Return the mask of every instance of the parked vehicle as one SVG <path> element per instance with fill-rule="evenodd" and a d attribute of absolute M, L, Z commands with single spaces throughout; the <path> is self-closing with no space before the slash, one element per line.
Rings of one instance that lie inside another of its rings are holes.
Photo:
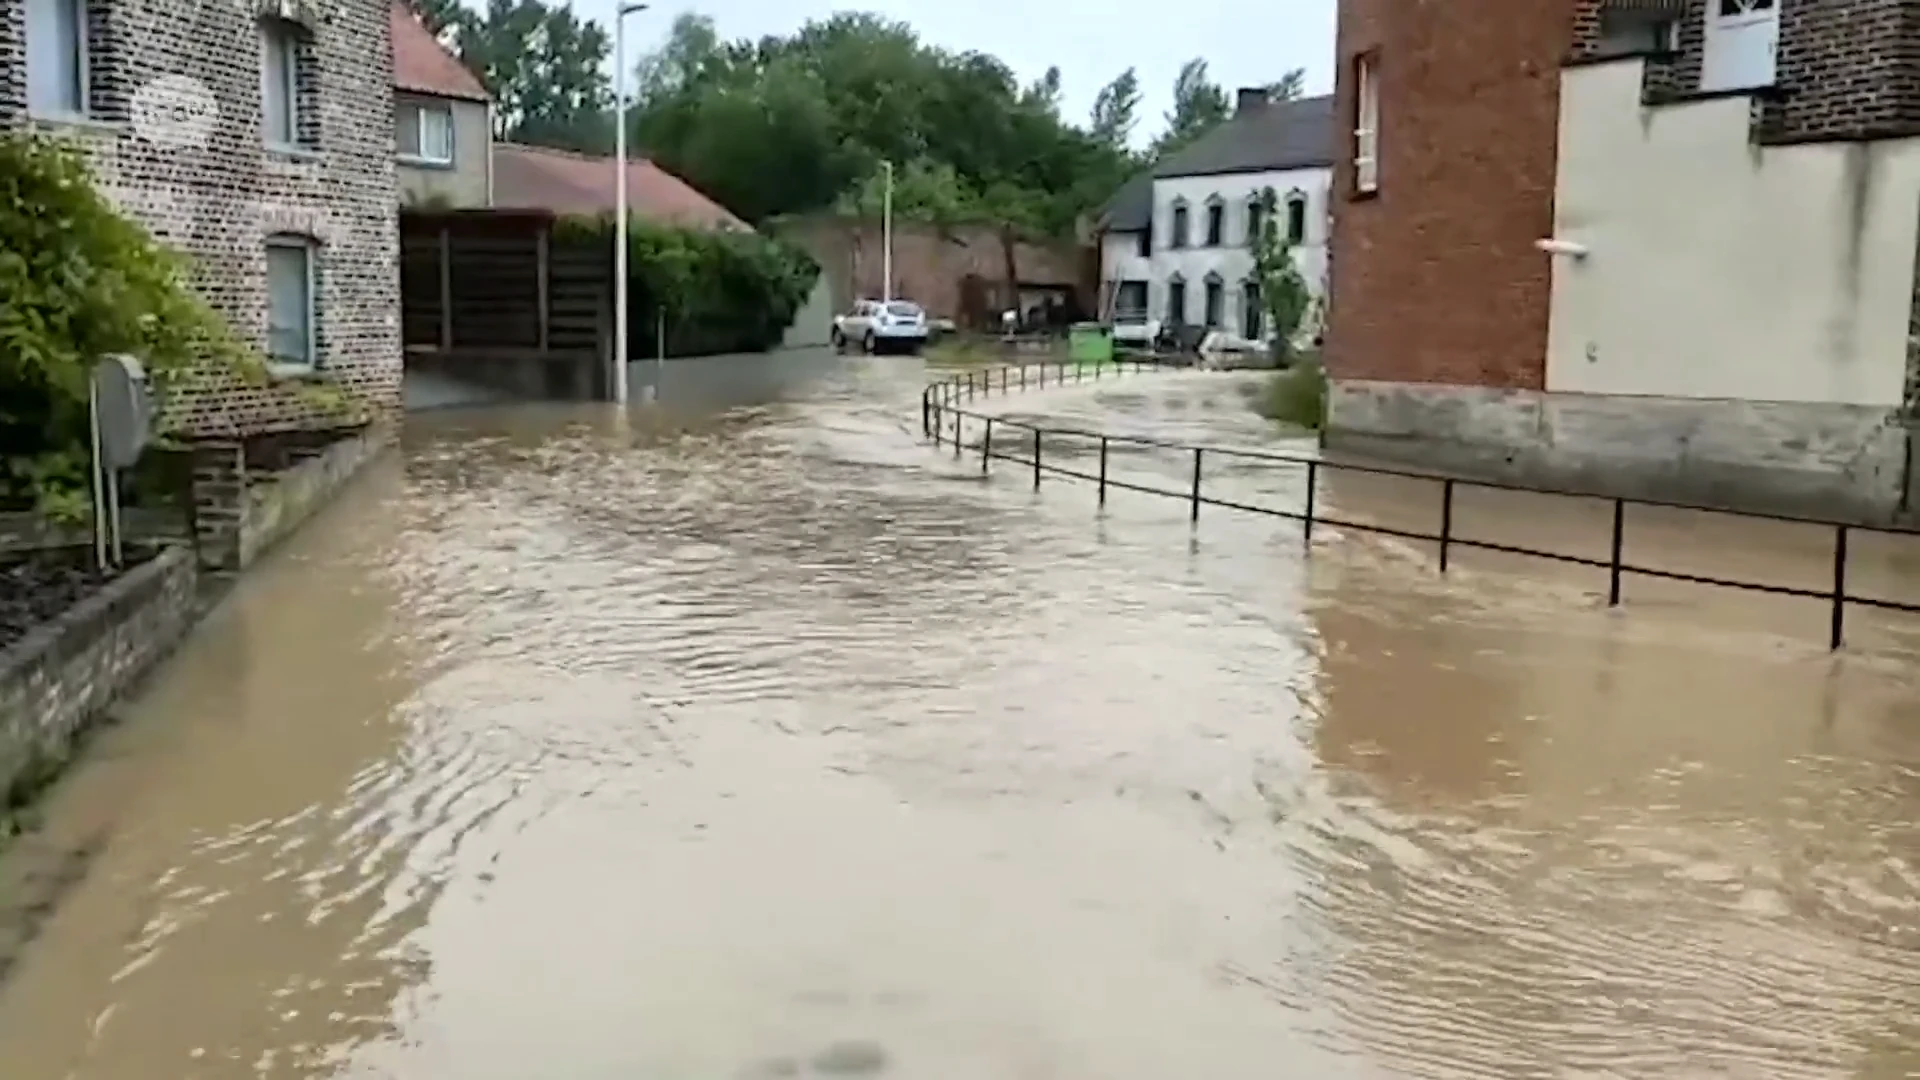
<path fill-rule="evenodd" d="M 1113 339 L 1116 345 L 1150 350 L 1161 337 L 1162 327 L 1161 321 L 1140 313 L 1123 313 L 1115 317 L 1113 327 Z"/>
<path fill-rule="evenodd" d="M 928 320 L 925 311 L 915 302 L 900 300 L 884 301 L 860 300 L 846 313 L 835 317 L 831 339 L 836 348 L 855 344 L 868 353 L 895 351 L 916 352 L 926 344 L 929 332 Z"/>

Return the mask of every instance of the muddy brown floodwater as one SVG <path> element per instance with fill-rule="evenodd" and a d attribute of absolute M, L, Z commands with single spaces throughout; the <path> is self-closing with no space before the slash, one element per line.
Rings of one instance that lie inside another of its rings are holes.
<path fill-rule="evenodd" d="M 1417 546 L 1327 531 L 1307 558 L 1296 525 L 1209 508 L 1191 530 L 1182 504 L 1119 493 L 1100 517 L 1085 485 L 998 478 L 917 443 L 917 362 L 850 360 L 782 403 L 654 416 L 545 408 L 419 417 L 393 455 L 236 590 L 48 805 L 41 845 L 91 857 L 0 991 L 0 1074 L 11 1080 L 271 1077 L 618 1080 L 860 1074 L 925 1079 L 1893 1077 L 1920 1076 L 1920 636 L 1862 617 L 1848 652 L 1827 655 L 1821 605 L 1642 589 L 1609 613 L 1586 574 L 1464 560 L 1443 579 Z M 1267 439 L 1226 375 L 1170 375 L 1028 396 L 1000 407 L 1226 441 Z M 1705 524 L 1650 530 L 1667 555 L 1821 574 L 1819 551 Z M 1580 518 L 1489 500 L 1466 518 L 1585 543 Z M 1354 515 L 1412 514 L 1426 497 L 1332 479 L 1325 498 Z M 1920 576 L 1896 549 L 1867 559 L 1889 588 Z M 1182 462 L 1128 457 L 1115 467 L 1180 480 Z M 1294 480 L 1247 473 L 1217 483 L 1278 491 Z"/>

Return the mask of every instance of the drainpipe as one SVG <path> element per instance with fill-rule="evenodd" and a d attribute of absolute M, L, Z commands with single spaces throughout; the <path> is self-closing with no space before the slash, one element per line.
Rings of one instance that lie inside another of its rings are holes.
<path fill-rule="evenodd" d="M 493 126 L 495 119 L 493 102 L 489 100 L 486 104 L 485 185 L 486 204 L 490 209 L 494 204 L 495 199 L 494 176 L 494 144 Z"/>

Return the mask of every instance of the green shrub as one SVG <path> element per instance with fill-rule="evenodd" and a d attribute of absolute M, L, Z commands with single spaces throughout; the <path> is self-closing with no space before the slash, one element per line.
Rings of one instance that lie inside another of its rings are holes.
<path fill-rule="evenodd" d="M 108 353 L 128 353 L 140 358 L 158 395 L 165 397 L 189 374 L 209 364 L 223 365 L 250 379 L 264 378 L 264 365 L 189 288 L 186 263 L 113 207 L 98 191 L 84 157 L 70 145 L 26 132 L 0 133 L 0 505 L 29 505 L 60 518 L 86 503 L 89 380 L 92 364 Z"/>
<path fill-rule="evenodd" d="M 1278 422 L 1316 431 L 1323 427 L 1326 420 L 1328 393 L 1327 375 L 1317 355 L 1304 356 L 1291 367 L 1272 373 L 1262 393 L 1255 397 L 1254 407 L 1261 415 Z"/>
<path fill-rule="evenodd" d="M 799 246 L 757 232 L 692 229 L 635 220 L 629 222 L 629 250 L 635 344 L 652 343 L 652 321 L 656 313 L 665 313 L 669 355 L 693 355 L 767 350 L 777 345 L 816 283 L 820 266 Z M 556 239 L 589 244 L 606 243 L 615 229 L 611 218 L 577 217 L 563 220 L 556 229 Z"/>

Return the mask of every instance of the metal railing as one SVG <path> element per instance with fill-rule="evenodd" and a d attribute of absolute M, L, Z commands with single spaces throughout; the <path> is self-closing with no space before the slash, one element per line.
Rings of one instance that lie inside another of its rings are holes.
<path fill-rule="evenodd" d="M 1920 531 L 1737 510 L 1679 502 L 1597 495 L 1592 493 L 1459 478 L 1414 470 L 1336 462 L 1277 452 L 1195 444 L 1033 423 L 971 411 L 958 404 L 987 394 L 1076 385 L 1123 374 L 1158 370 L 1176 366 L 1153 359 L 1122 358 L 1100 364 L 1053 361 L 966 371 L 929 384 L 922 393 L 923 434 L 937 446 L 950 442 L 957 459 L 969 449 L 977 451 L 983 476 L 996 459 L 1029 468 L 1036 492 L 1046 474 L 1095 483 L 1101 507 L 1110 488 L 1178 499 L 1188 503 L 1189 520 L 1197 524 L 1203 504 L 1302 522 L 1304 543 L 1311 544 L 1315 524 L 1437 544 L 1439 571 L 1447 572 L 1452 549 L 1463 548 L 1530 557 L 1605 570 L 1608 574 L 1608 606 L 1621 605 L 1624 577 L 1633 576 L 1825 601 L 1829 608 L 1829 647 L 1837 651 L 1843 644 L 1847 606 L 1852 605 L 1886 611 L 1920 613 L 1920 604 L 1848 592 L 1849 539 L 1855 532 L 1903 536 L 1920 543 Z M 1832 529 L 1831 587 L 1819 589 L 1743 580 L 1630 564 L 1623 557 L 1629 506 L 1670 509 Z M 1604 501 L 1611 505 L 1610 553 L 1606 560 L 1455 535 L 1455 492 L 1462 487 Z M 1423 481 L 1441 486 L 1440 530 L 1430 533 L 1332 517 L 1316 510 L 1319 475 L 1326 469 Z M 1203 465 L 1209 457 L 1302 468 L 1306 471 L 1304 506 L 1297 511 L 1208 496 L 1203 490 Z M 1109 468 L 1110 450 L 1117 446 L 1169 451 L 1191 456 L 1191 482 L 1184 491 L 1113 478 Z M 1045 439 L 1080 439 L 1098 446 L 1097 472 L 1087 472 L 1045 460 Z M 973 424 L 979 437 L 969 447 L 961 425 Z"/>

